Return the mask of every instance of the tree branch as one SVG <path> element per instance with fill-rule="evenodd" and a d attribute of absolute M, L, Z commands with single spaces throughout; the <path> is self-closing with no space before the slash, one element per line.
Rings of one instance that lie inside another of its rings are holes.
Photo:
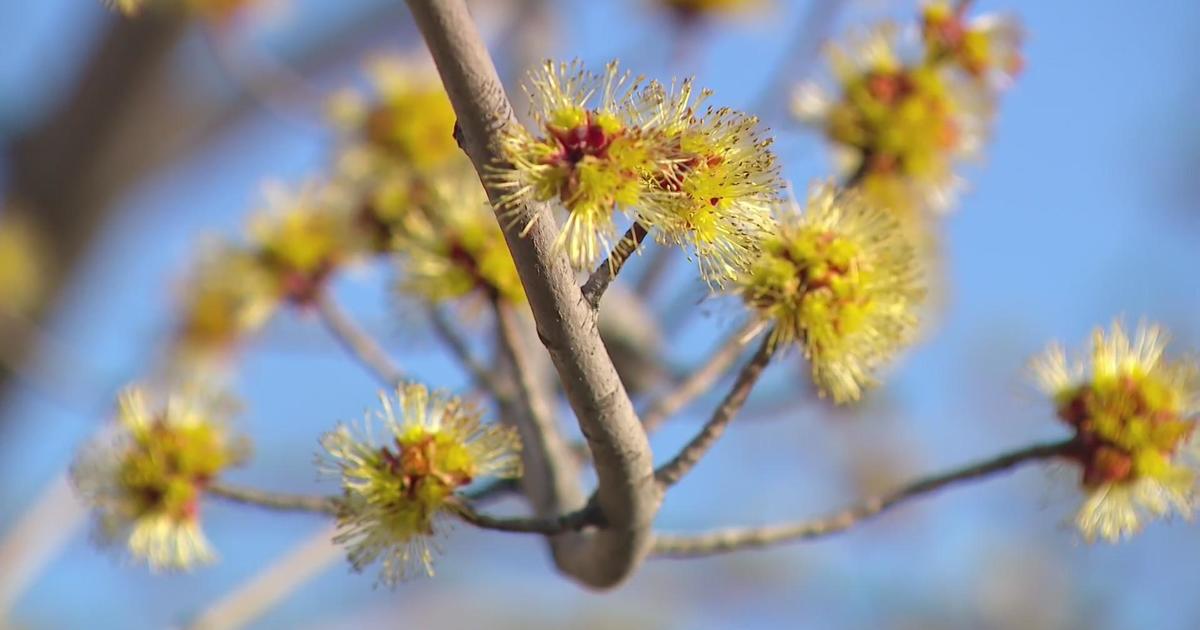
<path fill-rule="evenodd" d="M 664 489 L 677 482 L 693 468 L 722 435 L 728 425 L 741 409 L 758 379 L 769 363 L 774 353 L 775 347 L 768 332 L 754 356 L 742 369 L 731 389 L 700 432 L 672 459 L 657 469 L 655 473 L 656 480 Z"/>
<path fill-rule="evenodd" d="M 890 493 L 865 499 L 847 508 L 824 517 L 793 523 L 759 527 L 727 529 L 692 535 L 657 535 L 652 554 L 669 557 L 695 557 L 760 547 L 786 542 L 819 538 L 841 532 L 911 499 L 933 493 L 955 483 L 983 479 L 993 474 L 1010 470 L 1024 463 L 1047 460 L 1062 455 L 1071 445 L 1071 440 L 1067 440 L 1032 446 L 1000 455 L 978 463 L 915 481 Z"/>
<path fill-rule="evenodd" d="M 596 589 L 615 586 L 638 566 L 648 550 L 651 524 L 660 503 L 660 492 L 653 478 L 653 461 L 649 443 L 599 335 L 594 309 L 584 300 L 565 256 L 554 247 L 558 227 L 547 203 L 528 203 L 520 212 L 533 220 L 525 238 L 506 228 L 505 237 L 525 289 L 542 342 L 548 350 L 592 454 L 598 478 L 598 503 L 608 526 L 589 534 L 573 553 L 556 557 L 559 569 Z M 431 52 L 458 118 L 462 145 L 479 173 L 503 163 L 502 141 L 508 128 L 518 125 L 488 52 L 474 27 L 463 0 L 408 0 L 409 6 Z M 504 196 L 502 191 L 484 184 L 494 205 Z"/>
<path fill-rule="evenodd" d="M 518 533 L 535 533 L 551 536 L 581 529 L 587 526 L 602 523 L 602 515 L 590 504 L 579 510 L 547 517 L 497 517 L 479 513 L 462 496 L 450 499 L 450 507 L 468 523 L 484 529 Z M 340 501 L 338 497 L 313 496 L 271 492 L 214 482 L 205 487 L 206 494 L 239 503 L 275 510 L 309 512 L 334 516 L 338 513 Z"/>
<path fill-rule="evenodd" d="M 404 378 L 403 372 L 397 368 L 379 345 L 347 315 L 327 293 L 321 292 L 315 299 L 316 306 L 323 322 L 337 340 L 363 365 L 388 387 L 396 387 Z"/>
<path fill-rule="evenodd" d="M 601 263 L 592 273 L 581 289 L 584 297 L 594 310 L 598 308 L 604 293 L 629 259 L 638 249 L 648 233 L 647 229 L 638 222 L 634 223 L 615 246 L 607 259 Z"/>
<path fill-rule="evenodd" d="M 555 536 L 580 530 L 589 525 L 595 523 L 598 516 L 594 510 L 587 508 L 551 517 L 497 517 L 480 513 L 466 503 L 459 503 L 453 507 L 457 514 L 466 522 L 478 528 L 513 533 L 531 533 L 549 536 Z"/>
<path fill-rule="evenodd" d="M 494 397 L 502 404 L 515 404 L 515 399 L 495 373 L 474 355 L 464 337 L 448 318 L 441 308 L 430 306 L 427 310 L 427 314 L 437 335 L 469 374 L 476 385 Z"/>
<path fill-rule="evenodd" d="M 576 468 L 574 456 L 558 430 L 550 404 L 536 382 L 538 372 L 527 354 L 518 316 L 512 305 L 495 299 L 493 303 L 503 360 L 507 363 L 516 386 L 518 406 L 503 408 L 505 418 L 517 425 L 522 441 L 522 457 L 524 468 L 521 484 L 537 516 L 556 515 L 565 509 L 573 509 L 583 504 L 584 498 L 575 476 Z M 553 541 L 552 545 L 556 554 L 561 541 Z"/>
<path fill-rule="evenodd" d="M 302 511 L 333 515 L 337 513 L 338 499 L 334 497 L 299 495 L 272 492 L 233 486 L 218 482 L 211 482 L 204 490 L 206 494 L 239 503 L 283 511 Z"/>
<path fill-rule="evenodd" d="M 752 321 L 741 328 L 708 357 L 704 364 L 689 375 L 672 390 L 650 404 L 645 412 L 641 414 L 642 423 L 647 432 L 651 432 L 663 422 L 709 390 L 712 386 L 738 358 L 743 350 L 761 331 L 764 324 L 759 321 Z"/>

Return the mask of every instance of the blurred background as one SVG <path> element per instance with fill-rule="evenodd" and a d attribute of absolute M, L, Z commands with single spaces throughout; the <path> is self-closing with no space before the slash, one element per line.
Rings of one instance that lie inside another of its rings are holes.
<path fill-rule="evenodd" d="M 147 375 L 171 326 L 173 298 L 203 235 L 239 233 L 266 180 L 295 182 L 329 167 L 332 133 L 322 119 L 321 102 L 338 87 L 363 85 L 362 59 L 379 52 L 417 53 L 423 47 L 402 3 L 395 0 L 268 0 L 219 25 L 155 13 L 127 21 L 95 1 L 0 2 L 0 199 L 22 199 L 0 217 L 41 227 L 37 259 L 29 270 L 0 255 L 0 276 L 34 305 L 0 328 L 0 623 L 22 628 L 160 628 L 184 626 L 231 591 L 324 532 L 322 518 L 206 502 L 204 525 L 223 561 L 189 575 L 156 575 L 90 543 L 87 519 L 64 491 L 63 475 L 76 449 L 110 418 L 116 390 Z M 1175 0 L 1034 2 L 984 0 L 974 11 L 1016 13 L 1027 30 L 1026 69 L 1004 99 L 984 160 L 965 171 L 970 187 L 945 227 L 945 287 L 924 340 L 897 362 L 885 385 L 856 407 L 835 410 L 804 391 L 798 357 L 774 365 L 743 416 L 704 463 L 669 495 L 656 525 L 675 532 L 814 516 L 909 478 L 1065 434 L 1027 379 L 1025 362 L 1055 338 L 1077 347 L 1096 324 L 1147 317 L 1169 326 L 1179 348 L 1200 349 L 1200 117 L 1200 4 Z M 1126 545 L 1084 544 L 1069 523 L 1079 500 L 1074 471 L 1033 466 L 918 501 L 833 538 L 700 560 L 653 560 L 614 593 L 588 593 L 556 574 L 539 539 L 459 528 L 446 540 L 436 579 L 415 579 L 389 591 L 335 559 L 257 619 L 256 628 L 446 627 L 849 628 L 1195 628 L 1200 623 L 1192 573 L 1200 563 L 1200 531 L 1183 522 L 1157 523 Z M 515 84 L 524 69 L 544 57 L 581 58 L 594 68 L 616 56 L 629 68 L 656 78 L 690 75 L 717 92 L 711 102 L 760 113 L 774 132 L 785 175 L 800 188 L 833 172 L 821 137 L 781 117 L 788 85 L 823 67 L 817 42 L 886 17 L 913 20 L 916 4 L 875 0 L 775 0 L 739 14 L 686 20 L 649 0 L 480 0 L 472 6 L 502 73 Z M 287 492 L 333 492 L 311 465 L 319 434 L 375 405 L 376 382 L 343 354 L 314 318 L 286 310 L 254 341 L 239 365 L 235 387 L 246 406 L 237 423 L 257 444 L 253 462 L 230 473 L 230 481 Z M 338 278 L 338 296 L 408 370 L 432 384 L 463 390 L 469 380 L 390 295 L 387 266 L 375 264 Z M 693 267 L 679 260 L 650 307 L 671 329 L 660 340 L 668 364 L 687 367 L 740 323 L 737 302 L 709 298 Z M 706 417 L 723 385 L 652 437 L 660 459 L 684 442 Z M 631 286 L 657 258 L 652 252 L 635 259 L 621 281 Z"/>

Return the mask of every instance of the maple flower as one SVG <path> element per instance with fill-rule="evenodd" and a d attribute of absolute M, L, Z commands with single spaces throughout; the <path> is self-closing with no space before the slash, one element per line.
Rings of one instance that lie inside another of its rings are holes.
<path fill-rule="evenodd" d="M 532 130 L 516 124 L 504 138 L 505 165 L 496 165 L 489 179 L 506 193 L 501 205 L 514 214 L 514 220 L 531 225 L 534 218 L 519 213 L 526 201 L 559 201 L 569 213 L 556 242 L 576 268 L 591 268 L 610 248 L 617 229 L 614 216 L 618 208 L 631 212 L 642 204 L 646 190 L 642 180 L 656 168 L 654 146 L 640 123 L 646 93 L 628 72 L 621 72 L 615 62 L 608 64 L 603 76 L 584 70 L 580 62 L 558 63 L 547 61 L 538 72 L 531 73 L 526 89 L 531 103 Z"/>
<path fill-rule="evenodd" d="M 423 210 L 408 213 L 396 235 L 393 247 L 400 271 L 398 287 L 402 293 L 417 295 L 430 302 L 435 303 L 461 298 L 479 290 L 489 295 L 517 302 L 525 301 L 524 291 L 502 232 L 482 187 L 468 162 L 460 168 L 431 179 L 427 205 Z"/>
<path fill-rule="evenodd" d="M 773 344 L 799 343 L 811 365 L 813 381 L 821 394 L 842 403 L 858 399 L 865 388 L 875 383 L 877 370 L 913 339 L 917 325 L 917 309 L 924 296 L 917 259 L 894 218 L 872 206 L 855 190 L 839 191 L 830 183 L 812 186 L 804 213 L 786 212 L 779 214 L 777 232 L 766 239 L 760 255 L 739 282 L 739 293 L 749 307 L 774 324 Z"/>
<path fill-rule="evenodd" d="M 185 363 L 202 362 L 220 357 L 232 349 L 241 340 L 261 327 L 270 317 L 279 303 L 274 280 L 270 272 L 253 253 L 229 244 L 221 244 L 205 252 L 192 276 L 185 287 L 174 342 L 174 358 Z"/>
<path fill-rule="evenodd" d="M 1193 509 L 1200 448 L 1194 438 L 1196 422 L 1200 417 L 1200 368 L 1195 361 L 1176 361 L 1163 356 L 1169 336 L 1159 325 L 1141 324 L 1131 339 L 1118 321 L 1107 333 L 1099 328 L 1093 333 L 1088 361 L 1069 361 L 1061 346 L 1053 345 L 1034 362 L 1035 374 L 1043 390 L 1053 398 L 1059 418 L 1076 432 L 1068 456 L 1082 468 L 1081 484 L 1087 496 L 1074 521 L 1085 539 L 1117 542 L 1138 532 L 1146 520 L 1174 513 L 1189 517 Z"/>
<path fill-rule="evenodd" d="M 965 19 L 966 3 L 956 3 L 955 7 L 945 0 L 935 0 L 924 5 L 921 13 L 923 38 L 927 57 L 933 62 L 949 61 L 976 79 L 982 80 L 996 88 L 1009 87 L 1024 66 L 1021 50 L 1023 32 L 1019 22 L 1011 16 L 985 15 L 969 21 Z"/>
<path fill-rule="evenodd" d="M 228 467 L 243 461 L 247 454 L 247 442 L 230 437 L 223 419 L 227 411 L 216 397 L 189 392 L 172 394 L 161 407 L 150 407 L 144 389 L 132 386 L 120 395 L 116 431 L 95 440 L 81 451 L 71 468 L 71 477 L 82 498 L 97 514 L 100 533 L 107 542 L 124 541 L 132 555 L 154 570 L 187 570 L 216 558 L 200 527 L 199 501 L 207 484 Z"/>
<path fill-rule="evenodd" d="M 953 206 L 962 183 L 955 170 L 959 163 L 976 155 L 994 110 L 994 95 L 974 81 L 959 80 L 940 63 L 906 61 L 901 58 L 893 26 L 878 27 L 848 48 L 830 46 L 829 54 L 838 89 L 831 95 L 813 81 L 798 87 L 793 102 L 793 113 L 800 119 L 820 127 L 832 145 L 846 183 L 861 188 L 873 204 L 893 212 L 908 224 L 928 214 L 947 211 Z"/>
<path fill-rule="evenodd" d="M 353 216 L 348 203 L 336 188 L 307 185 L 295 191 L 272 188 L 267 191 L 268 207 L 252 217 L 249 226 L 251 246 L 261 264 L 272 274 L 278 295 L 298 305 L 311 303 L 332 272 L 363 248 L 359 242 L 361 236 L 354 228 Z"/>
<path fill-rule="evenodd" d="M 340 478 L 344 494 L 338 516 L 339 531 L 334 541 L 348 546 L 348 557 L 353 567 L 358 571 L 378 561 L 382 564 L 379 580 L 386 585 L 393 585 L 418 569 L 432 576 L 434 547 L 439 517 L 454 512 L 454 493 L 481 476 L 512 477 L 520 476 L 520 443 L 514 428 L 482 423 L 478 408 L 458 398 L 429 390 L 421 384 L 404 384 L 397 389 L 395 405 L 387 395 L 381 395 L 382 413 L 367 418 L 366 431 L 358 432 L 343 424 L 320 439 L 325 450 L 324 469 Z M 383 442 L 376 442 L 371 430 L 372 419 L 383 423 Z"/>
<path fill-rule="evenodd" d="M 738 276 L 754 257 L 759 242 L 772 225 L 771 208 L 778 199 L 782 184 L 769 141 L 758 136 L 758 119 L 726 108 L 709 108 L 701 113 L 700 106 L 710 93 L 703 90 L 694 101 L 692 80 L 685 80 L 657 102 L 652 121 L 645 126 L 662 138 L 664 167 L 649 180 L 652 191 L 639 213 L 639 219 L 644 225 L 653 227 L 656 240 L 695 252 L 703 277 L 711 284 L 719 285 Z"/>

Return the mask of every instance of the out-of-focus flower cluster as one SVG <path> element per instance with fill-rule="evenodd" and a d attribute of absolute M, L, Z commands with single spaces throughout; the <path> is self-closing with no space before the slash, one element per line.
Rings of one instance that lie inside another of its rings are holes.
<path fill-rule="evenodd" d="M 11 317 L 26 317 L 36 308 L 45 290 L 47 256 L 42 238 L 28 219 L 14 211 L 3 211 L 0 215 L 0 316 Z M 4 322 L 0 320 L 0 331 L 4 326 Z"/>
<path fill-rule="evenodd" d="M 1082 468 L 1081 484 L 1088 495 L 1075 520 L 1086 540 L 1100 538 L 1114 543 L 1138 532 L 1146 519 L 1175 513 L 1189 518 L 1194 508 L 1200 449 L 1194 432 L 1200 415 L 1200 366 L 1193 360 L 1173 360 L 1164 356 L 1168 338 L 1162 327 L 1142 324 L 1131 339 L 1118 322 L 1108 331 L 1094 331 L 1088 361 L 1070 361 L 1061 347 L 1054 345 L 1035 363 L 1036 374 L 1044 390 L 1053 398 L 1059 418 L 1075 432 L 1068 456 Z"/>
<path fill-rule="evenodd" d="M 362 431 L 343 425 L 322 437 L 326 471 L 340 479 L 344 493 L 338 513 L 339 532 L 334 541 L 347 545 L 350 562 L 358 571 L 377 562 L 381 562 L 380 581 L 391 586 L 417 569 L 432 576 L 436 537 L 439 532 L 438 517 L 454 511 L 454 493 L 482 476 L 513 477 L 521 475 L 520 442 L 514 428 L 482 423 L 480 410 L 460 399 L 440 392 L 431 393 L 424 385 L 406 384 L 397 389 L 395 403 L 387 396 L 381 396 L 382 412 L 367 419 Z M 383 442 L 376 442 L 370 427 L 376 419 L 384 426 Z"/>
<path fill-rule="evenodd" d="M 759 136 L 757 119 L 725 108 L 703 107 L 709 92 L 696 92 L 690 80 L 667 88 L 656 82 L 644 83 L 610 63 L 603 74 L 590 73 L 578 63 L 548 63 L 531 75 L 526 89 L 532 104 L 532 128 L 513 127 L 505 140 L 505 164 L 495 166 L 492 180 L 507 193 L 503 203 L 515 220 L 528 226 L 537 219 L 530 201 L 556 202 L 568 213 L 557 243 L 577 269 L 592 268 L 611 248 L 617 232 L 617 213 L 622 211 L 662 242 L 683 246 L 693 252 L 707 281 L 718 285 L 737 276 L 752 260 L 759 241 L 770 226 L 770 206 L 778 197 L 781 184 L 769 140 Z"/>
<path fill-rule="evenodd" d="M 100 534 L 105 541 L 125 543 L 131 555 L 155 569 L 186 570 L 214 559 L 214 554 L 200 527 L 200 501 L 205 489 L 223 470 L 242 461 L 248 453 L 248 443 L 232 437 L 224 423 L 228 403 L 214 396 L 196 391 L 174 394 L 161 405 L 152 407 L 143 388 L 131 387 L 120 396 L 116 426 L 82 450 L 71 469 L 71 476 L 80 494 L 97 514 Z"/>
<path fill-rule="evenodd" d="M 828 47 L 835 88 L 831 90 L 811 81 L 797 88 L 792 107 L 797 117 L 820 128 L 834 148 L 839 167 L 847 180 L 863 190 L 871 202 L 896 214 L 907 228 L 920 232 L 929 216 L 952 208 L 962 184 L 956 171 L 960 162 L 977 154 L 991 126 L 1000 90 L 1009 85 L 1021 66 L 1019 51 L 1021 32 L 1014 20 L 992 16 L 968 21 L 964 14 L 967 4 L 934 0 L 923 7 L 920 28 L 906 32 L 887 23 L 858 36 L 851 44 Z M 916 30 L 921 44 L 909 41 Z"/>
<path fill-rule="evenodd" d="M 226 19 L 258 0 L 104 0 L 127 16 L 137 15 L 146 9 L 158 5 L 182 7 L 191 12 L 204 18 L 219 21 Z"/>
<path fill-rule="evenodd" d="M 370 65 L 374 96 L 345 91 L 334 99 L 331 109 L 335 123 L 342 132 L 342 145 L 336 171 L 340 184 L 357 197 L 357 222 L 367 230 L 374 251 L 397 255 L 400 292 L 433 302 L 445 302 L 480 292 L 512 301 L 522 301 L 525 296 L 501 231 L 474 170 L 454 139 L 455 115 L 439 81 L 431 70 L 414 62 L 385 57 Z"/>
<path fill-rule="evenodd" d="M 774 323 L 773 343 L 800 343 L 812 368 L 813 380 L 822 395 L 830 394 L 837 403 L 858 399 L 865 387 L 875 382 L 875 371 L 912 339 L 917 324 L 916 310 L 924 294 L 918 260 L 893 217 L 867 203 L 856 190 L 839 191 L 831 184 L 814 185 L 802 215 L 794 207 L 779 213 L 776 233 L 766 240 L 759 257 L 739 282 L 741 295 L 748 306 Z"/>

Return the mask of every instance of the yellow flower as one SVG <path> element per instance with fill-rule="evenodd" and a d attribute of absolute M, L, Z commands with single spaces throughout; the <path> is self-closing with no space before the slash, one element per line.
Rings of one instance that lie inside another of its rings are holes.
<path fill-rule="evenodd" d="M 692 19 L 702 16 L 723 13 L 731 13 L 744 12 L 763 4 L 762 0 L 658 0 L 659 4 L 668 9 L 673 11 L 683 19 Z"/>
<path fill-rule="evenodd" d="M 206 18 L 219 21 L 228 18 L 256 0 L 176 0 L 174 4 L 185 6 L 189 11 Z M 157 2 L 153 0 L 106 0 L 106 2 L 127 16 L 133 16 L 139 14 L 147 5 L 156 4 L 169 4 L 165 2 Z"/>
<path fill-rule="evenodd" d="M 364 244 L 374 253 L 389 253 L 409 213 L 428 210 L 436 180 L 470 165 L 454 139 L 453 133 L 456 117 L 436 75 L 428 65 L 394 57 L 383 57 L 368 65 L 374 91 L 366 95 L 348 91 L 333 97 L 330 107 L 331 115 L 342 136 L 337 166 L 337 177 L 340 184 L 358 196 L 357 224 L 365 234 Z"/>
<path fill-rule="evenodd" d="M 1013 17 L 988 15 L 967 22 L 964 15 L 967 4 L 961 2 L 954 6 L 945 0 L 934 0 L 923 7 L 922 14 L 922 34 L 925 44 L 927 57 L 934 62 L 948 61 L 956 65 L 974 78 L 986 81 L 993 87 L 1001 88 L 1009 86 L 1024 65 L 1020 49 L 1023 34 L 1019 23 Z"/>
<path fill-rule="evenodd" d="M 359 241 L 361 236 L 354 227 L 354 216 L 348 201 L 341 196 L 341 191 L 332 187 L 310 186 L 292 192 L 276 189 L 268 189 L 268 208 L 252 217 L 249 227 L 251 246 L 262 264 L 273 276 L 278 295 L 297 304 L 304 304 L 313 300 L 331 273 L 355 253 L 363 249 Z"/>
<path fill-rule="evenodd" d="M 958 162 L 975 155 L 990 122 L 994 96 L 973 81 L 959 81 L 939 63 L 905 63 L 896 47 L 894 27 L 886 26 L 875 29 L 848 51 L 833 45 L 829 50 L 833 71 L 839 86 L 839 95 L 829 96 L 815 83 L 807 83 L 797 88 L 792 109 L 797 118 L 820 126 L 834 147 L 840 167 L 848 182 L 860 187 L 874 204 L 890 211 L 906 222 L 931 211 L 939 212 L 951 209 L 962 183 L 955 171 Z"/>
<path fill-rule="evenodd" d="M 453 136 L 456 116 L 437 76 L 427 65 L 392 57 L 382 57 L 370 62 L 368 69 L 373 89 L 368 99 L 350 91 L 335 96 L 330 108 L 334 121 L 352 141 L 355 149 L 371 153 L 371 159 L 403 165 L 420 170 L 441 167 L 462 154 Z"/>
<path fill-rule="evenodd" d="M 1069 362 L 1063 349 L 1055 344 L 1033 364 L 1040 386 L 1053 398 L 1060 419 L 1076 432 L 1069 456 L 1082 467 L 1082 485 L 1088 495 L 1077 516 L 1076 525 L 1087 540 L 1102 539 L 1113 543 L 1137 533 L 1146 519 L 1176 513 L 1189 517 L 1193 509 L 1199 447 L 1193 438 L 1200 407 L 1200 369 L 1195 362 L 1175 361 L 1163 357 L 1168 338 L 1161 326 L 1140 324 L 1132 340 L 1118 321 L 1107 335 L 1099 328 L 1093 333 L 1090 362 Z"/>
<path fill-rule="evenodd" d="M 431 179 L 430 201 L 426 208 L 409 213 L 397 233 L 394 248 L 401 273 L 398 286 L 402 292 L 419 296 L 433 303 L 464 297 L 478 290 L 512 301 L 525 301 L 524 291 L 503 235 L 482 187 L 468 163 L 460 168 Z"/>
<path fill-rule="evenodd" d="M 664 168 L 649 180 L 652 192 L 637 216 L 644 225 L 655 228 L 654 234 L 660 243 L 676 245 L 694 251 L 704 278 L 711 284 L 719 285 L 738 276 L 755 256 L 758 244 L 772 225 L 771 207 L 777 200 L 781 184 L 774 156 L 769 149 L 771 141 L 757 136 L 758 119 L 726 108 L 710 108 L 701 115 L 698 109 L 709 93 L 703 91 L 694 102 L 692 82 L 687 80 L 658 102 L 652 123 L 646 125 L 664 146 Z"/>
<path fill-rule="evenodd" d="M 260 328 L 272 314 L 279 301 L 273 276 L 253 253 L 225 244 L 214 248 L 204 254 L 193 276 L 186 286 L 175 341 L 175 358 L 187 364 L 217 358 L 233 348 L 241 339 Z"/>
<path fill-rule="evenodd" d="M 617 229 L 613 216 L 618 207 L 630 211 L 640 206 L 644 196 L 643 177 L 656 168 L 655 154 L 639 122 L 644 93 L 628 73 L 619 72 L 616 62 L 610 63 L 602 76 L 584 70 L 579 62 L 557 63 L 547 61 L 539 72 L 532 73 L 527 86 L 535 132 L 517 125 L 506 135 L 504 150 L 508 164 L 496 168 L 489 179 L 506 193 L 501 205 L 515 213 L 529 200 L 562 202 L 569 214 L 556 243 L 577 268 L 590 268 L 609 250 Z M 516 221 L 531 221 L 530 217 L 515 215 Z"/>
<path fill-rule="evenodd" d="M 916 258 L 894 219 L 871 206 L 855 191 L 838 192 L 831 184 L 817 184 L 811 189 L 805 214 L 784 213 L 779 219 L 777 232 L 765 241 L 762 253 L 739 283 L 743 300 L 762 317 L 774 323 L 773 343 L 800 343 L 812 367 L 813 380 L 822 395 L 830 394 L 837 404 L 858 399 L 864 388 L 875 383 L 875 372 L 913 338 L 917 323 L 916 310 L 924 295 Z"/>
<path fill-rule="evenodd" d="M 479 409 L 457 398 L 438 392 L 431 394 L 424 385 L 408 384 L 397 388 L 397 406 L 387 396 L 381 395 L 383 411 L 376 418 L 384 424 L 385 436 L 382 445 L 374 441 L 368 416 L 365 434 L 357 434 L 343 424 L 320 440 L 327 454 L 327 471 L 340 477 L 344 495 L 338 518 L 339 532 L 334 542 L 348 545 L 349 560 L 357 571 L 381 560 L 380 582 L 391 586 L 417 569 L 433 575 L 433 538 L 437 533 L 437 518 L 454 511 L 454 493 L 481 476 L 513 477 L 520 476 L 520 442 L 514 429 L 481 423 Z"/>
<path fill-rule="evenodd" d="M 246 442 L 230 438 L 221 418 L 225 412 L 217 399 L 192 392 L 171 395 L 162 407 L 150 408 L 143 390 L 133 386 L 120 395 L 116 434 L 93 442 L 80 453 L 73 465 L 70 474 L 83 500 L 97 513 L 101 533 L 106 541 L 124 540 L 131 554 L 154 570 L 186 570 L 212 561 L 215 556 L 199 525 L 199 501 L 207 484 L 228 467 L 242 461 L 247 453 Z"/>
<path fill-rule="evenodd" d="M 44 247 L 35 227 L 18 213 L 9 211 L 0 215 L 0 316 L 9 315 L 26 316 L 36 308 L 44 290 L 46 264 Z M 4 324 L 0 317 L 0 328 Z"/>

